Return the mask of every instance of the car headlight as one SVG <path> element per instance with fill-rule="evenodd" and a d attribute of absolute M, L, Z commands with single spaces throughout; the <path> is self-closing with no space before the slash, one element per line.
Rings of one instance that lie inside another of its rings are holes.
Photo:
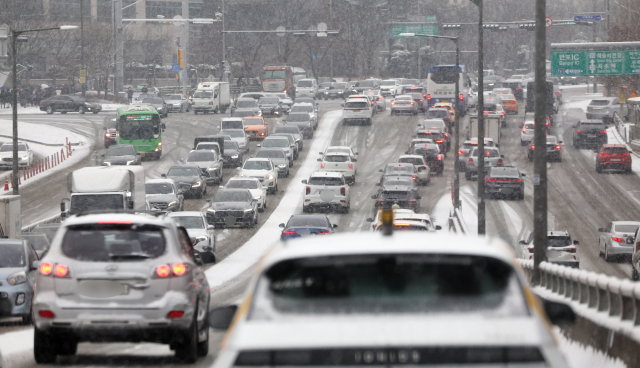
<path fill-rule="evenodd" d="M 199 236 L 195 238 L 197 243 L 204 241 L 207 241 L 208 240 L 207 236 Z"/>
<path fill-rule="evenodd" d="M 176 206 L 178 203 L 179 202 L 175 200 L 170 202 L 169 202 L 167 206 L 170 207 Z"/>
<path fill-rule="evenodd" d="M 214 171 L 217 169 L 213 167 L 211 167 L 207 168 L 208 173 L 209 172 Z"/>
<path fill-rule="evenodd" d="M 238 158 L 240 156 L 236 155 L 232 155 L 231 158 L 234 159 Z"/>
<path fill-rule="evenodd" d="M 27 155 L 25 156 L 20 157 L 20 160 L 28 160 L 29 156 Z"/>
<path fill-rule="evenodd" d="M 251 208 L 247 209 L 245 209 L 244 212 L 250 212 L 254 210 Z"/>
<path fill-rule="evenodd" d="M 274 175 L 273 174 L 269 174 L 267 178 L 267 180 L 271 180 L 274 179 Z"/>
<path fill-rule="evenodd" d="M 25 283 L 26 281 L 26 274 L 24 271 L 20 271 L 11 275 L 7 278 L 7 282 L 11 285 L 13 286 Z"/>
<path fill-rule="evenodd" d="M 111 163 L 109 162 L 103 162 L 103 166 L 111 166 Z"/>
<path fill-rule="evenodd" d="M 254 196 L 253 199 L 256 200 L 260 200 L 261 198 L 261 196 Z"/>
<path fill-rule="evenodd" d="M 279 164 L 278 167 L 281 168 L 286 168 L 287 165 L 285 164 Z"/>
<path fill-rule="evenodd" d="M 198 187 L 201 186 L 202 183 L 198 181 L 199 182 L 197 182 L 193 184 L 192 183 L 192 188 Z"/>
<path fill-rule="evenodd" d="M 127 165 L 131 165 L 136 162 L 134 161 L 136 160 L 129 160 L 128 162 L 127 160 Z"/>

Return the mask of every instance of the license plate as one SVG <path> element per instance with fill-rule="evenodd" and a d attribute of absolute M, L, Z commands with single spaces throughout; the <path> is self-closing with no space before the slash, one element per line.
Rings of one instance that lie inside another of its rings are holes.
<path fill-rule="evenodd" d="M 594 138 L 597 136 L 595 135 L 587 135 L 588 138 Z"/>
<path fill-rule="evenodd" d="M 618 159 L 610 159 L 611 162 L 619 162 L 622 160 Z"/>
<path fill-rule="evenodd" d="M 79 288 L 79 293 L 82 295 L 93 298 L 108 298 L 117 296 L 121 295 L 125 295 L 129 293 L 129 285 L 119 283 L 114 281 L 106 280 L 88 280 L 80 283 Z"/>
<path fill-rule="evenodd" d="M 142 152 L 140 153 L 141 157 L 145 157 L 145 152 Z"/>
<path fill-rule="evenodd" d="M 354 113 L 358 113 L 362 111 L 360 110 L 353 110 Z"/>
<path fill-rule="evenodd" d="M 442 100 L 442 103 L 447 103 L 450 101 L 448 100 Z"/>

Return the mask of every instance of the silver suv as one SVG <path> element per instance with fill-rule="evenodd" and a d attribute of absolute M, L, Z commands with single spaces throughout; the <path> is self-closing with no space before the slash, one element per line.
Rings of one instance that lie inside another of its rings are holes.
<path fill-rule="evenodd" d="M 37 363 L 55 363 L 57 355 L 75 355 L 78 342 L 133 342 L 144 341 L 169 344 L 178 359 L 195 363 L 196 357 L 208 355 L 209 331 L 206 319 L 209 303 L 208 283 L 184 226 L 180 227 L 171 219 L 125 214 L 73 216 L 62 224 L 46 256 L 34 264 L 38 269 L 36 280 L 37 289 L 33 303 L 34 325 L 34 355 Z"/>

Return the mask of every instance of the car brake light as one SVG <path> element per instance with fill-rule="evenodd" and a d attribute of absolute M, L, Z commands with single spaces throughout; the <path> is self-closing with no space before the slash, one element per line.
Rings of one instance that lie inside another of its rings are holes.
<path fill-rule="evenodd" d="M 415 104 L 412 102 L 407 103 L 410 105 L 411 105 Z"/>
<path fill-rule="evenodd" d="M 167 314 L 167 318 L 170 319 L 182 318 L 184 315 L 184 311 L 171 311 Z"/>
<path fill-rule="evenodd" d="M 56 264 L 55 268 L 54 269 L 54 275 L 61 278 L 68 277 L 69 277 L 69 274 L 67 266 L 60 264 Z"/>
<path fill-rule="evenodd" d="M 430 94 L 427 94 L 427 101 L 430 102 L 431 98 Z"/>
<path fill-rule="evenodd" d="M 533 246 L 529 246 L 527 249 L 528 251 L 532 253 L 534 252 L 534 248 Z"/>
<path fill-rule="evenodd" d="M 442 155 L 438 155 L 438 160 L 441 161 L 442 161 Z"/>
<path fill-rule="evenodd" d="M 296 234 L 296 232 L 294 231 L 286 230 L 282 232 L 284 233 L 282 234 L 289 235 Z"/>
<path fill-rule="evenodd" d="M 460 150 L 458 150 L 458 154 L 460 155 L 464 153 Z"/>
<path fill-rule="evenodd" d="M 353 169 L 353 163 L 349 163 L 349 169 Z"/>
<path fill-rule="evenodd" d="M 407 202 L 411 204 L 415 204 L 418 202 L 415 200 L 408 200 Z"/>
<path fill-rule="evenodd" d="M 602 131 L 599 131 L 599 133 L 604 134 L 606 134 L 606 130 Z"/>
<path fill-rule="evenodd" d="M 521 88 L 516 88 L 517 91 L 521 90 L 519 89 Z"/>
<path fill-rule="evenodd" d="M 306 195 L 309 195 L 310 193 L 310 187 L 308 186 L 306 186 Z"/>
<path fill-rule="evenodd" d="M 131 221 L 119 220 L 102 220 L 97 222 L 99 223 L 97 224 L 118 224 L 127 225 L 131 225 L 132 223 Z"/>
<path fill-rule="evenodd" d="M 488 114 L 490 112 L 488 111 L 484 111 L 485 114 Z"/>
<path fill-rule="evenodd" d="M 426 97 L 426 95 L 424 94 L 421 96 Z"/>
<path fill-rule="evenodd" d="M 181 276 L 185 274 L 187 270 L 187 268 L 185 264 L 181 263 L 175 263 L 172 268 L 174 276 Z"/>
<path fill-rule="evenodd" d="M 581 130 L 576 130 L 576 133 L 582 133 Z"/>
<path fill-rule="evenodd" d="M 325 167 L 324 163 L 321 163 L 320 168 L 324 168 Z"/>
<path fill-rule="evenodd" d="M 469 158 L 467 162 L 470 163 L 474 163 L 473 158 Z"/>
<path fill-rule="evenodd" d="M 459 95 L 459 100 L 462 101 L 464 100 L 464 95 L 462 94 Z"/>
<path fill-rule="evenodd" d="M 55 314 L 51 311 L 49 310 L 42 310 L 38 313 L 41 318 L 55 318 Z"/>
<path fill-rule="evenodd" d="M 46 262 L 40 264 L 39 270 L 40 274 L 47 276 L 51 274 L 53 269 L 52 265 L 50 263 Z"/>
<path fill-rule="evenodd" d="M 503 112 L 502 111 L 501 116 L 505 116 L 505 113 Z"/>
<path fill-rule="evenodd" d="M 436 140 L 436 143 L 443 143 L 443 140 Z"/>
<path fill-rule="evenodd" d="M 577 249 L 576 248 L 572 246 L 573 247 L 568 247 L 563 250 L 570 253 L 576 253 Z"/>
<path fill-rule="evenodd" d="M 171 272 L 169 265 L 159 265 L 161 266 L 157 266 L 155 270 L 155 273 L 157 277 L 164 278 L 170 276 Z"/>
<path fill-rule="evenodd" d="M 611 239 L 616 242 L 621 243 L 625 242 L 626 241 L 622 238 L 618 237 L 612 237 Z"/>
<path fill-rule="evenodd" d="M 526 133 L 526 128 L 523 128 L 522 131 L 524 133 Z"/>
<path fill-rule="evenodd" d="M 535 146 L 533 145 L 531 145 L 531 149 L 535 149 Z"/>
<path fill-rule="evenodd" d="M 395 102 L 391 102 L 392 105 L 396 105 L 398 103 L 394 101 Z"/>
<path fill-rule="evenodd" d="M 346 196 L 346 189 L 345 187 L 341 187 L 340 192 L 342 196 Z"/>
<path fill-rule="evenodd" d="M 423 102 L 423 99 L 420 99 L 417 101 L 422 102 Z"/>
<path fill-rule="evenodd" d="M 561 146 L 560 145 L 556 145 L 555 149 L 560 150 L 561 148 Z"/>
<path fill-rule="evenodd" d="M 500 157 L 500 159 L 498 159 L 497 165 L 501 166 L 502 164 L 503 166 L 503 161 Z"/>
<path fill-rule="evenodd" d="M 320 235 L 327 235 L 332 233 L 328 231 L 321 231 L 323 232 L 318 232 L 315 234 Z"/>
<path fill-rule="evenodd" d="M 449 113 L 453 114 L 454 110 L 449 110 Z"/>

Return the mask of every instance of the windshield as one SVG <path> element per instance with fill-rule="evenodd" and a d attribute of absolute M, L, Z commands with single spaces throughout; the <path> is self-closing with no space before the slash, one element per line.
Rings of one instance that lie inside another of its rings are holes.
<path fill-rule="evenodd" d="M 358 81 L 355 86 L 356 87 L 372 88 L 376 87 L 377 84 L 376 81 L 370 80 L 366 80 L 364 81 Z"/>
<path fill-rule="evenodd" d="M 459 73 L 456 72 L 455 66 L 434 66 L 429 69 L 429 79 L 433 82 L 437 84 L 454 84 L 459 77 Z"/>
<path fill-rule="evenodd" d="M 0 244 L 0 268 L 11 268 L 24 267 L 26 263 L 24 246 L 21 244 Z"/>
<path fill-rule="evenodd" d="M 605 106 L 609 105 L 610 101 L 608 100 L 592 100 L 590 103 L 591 106 Z"/>
<path fill-rule="evenodd" d="M 413 174 L 414 169 L 412 166 L 404 165 L 389 165 L 391 166 L 387 166 L 385 170 L 385 174 L 389 175 L 396 174 L 404 174 L 408 173 Z"/>
<path fill-rule="evenodd" d="M 277 158 L 281 159 L 285 158 L 285 154 L 284 151 L 280 150 L 263 149 L 256 152 L 256 156 L 254 157 L 265 158 Z"/>
<path fill-rule="evenodd" d="M 433 110 L 429 110 L 428 117 L 431 118 L 444 118 L 448 116 L 448 112 L 447 110 L 435 109 L 431 109 Z"/>
<path fill-rule="evenodd" d="M 238 147 L 238 143 L 235 141 L 229 140 L 225 140 L 224 142 L 225 154 L 227 153 L 226 149 L 237 149 Z"/>
<path fill-rule="evenodd" d="M 193 96 L 195 98 L 212 98 L 213 96 L 213 91 L 196 91 Z"/>
<path fill-rule="evenodd" d="M 347 102 L 344 107 L 346 109 L 368 109 L 369 104 L 367 102 L 361 101 L 349 101 L 351 102 Z"/>
<path fill-rule="evenodd" d="M 107 149 L 106 156 L 127 156 L 136 155 L 136 151 L 134 147 L 118 146 L 112 146 Z"/>
<path fill-rule="evenodd" d="M 297 126 L 281 126 L 276 128 L 276 132 L 279 133 L 287 133 L 300 135 L 300 132 Z"/>
<path fill-rule="evenodd" d="M 625 148 L 627 147 L 603 147 L 603 152 L 606 153 L 626 153 L 629 151 Z"/>
<path fill-rule="evenodd" d="M 217 159 L 216 155 L 213 151 L 205 150 L 197 150 L 189 153 L 189 154 L 186 161 L 189 162 L 197 162 L 214 161 Z"/>
<path fill-rule="evenodd" d="M 336 153 L 351 154 L 351 150 L 352 149 L 348 148 L 330 147 L 326 149 L 325 154 L 334 153 Z"/>
<path fill-rule="evenodd" d="M 258 119 L 253 118 L 251 119 L 243 119 L 243 125 L 245 126 L 260 125 L 264 125 L 264 121 L 263 120 L 258 118 Z"/>
<path fill-rule="evenodd" d="M 180 101 L 182 98 L 182 96 L 177 94 L 172 94 L 170 95 L 166 95 L 164 99 L 167 100 L 176 101 Z"/>
<path fill-rule="evenodd" d="M 33 248 L 34 250 L 38 251 L 45 250 L 49 248 L 50 243 L 46 235 L 42 234 L 24 234 L 20 234 L 22 239 L 27 241 Z"/>
<path fill-rule="evenodd" d="M 154 194 L 171 194 L 175 191 L 173 191 L 173 187 L 174 186 L 169 183 L 146 183 L 145 186 L 146 193 L 147 195 Z"/>
<path fill-rule="evenodd" d="M 280 69 L 282 70 L 264 70 L 263 73 L 262 78 L 263 80 L 268 79 L 285 79 L 287 74 L 285 69 Z"/>
<path fill-rule="evenodd" d="M 246 160 L 243 169 L 248 170 L 270 170 L 271 168 L 269 161 L 257 160 L 251 160 L 253 161 Z"/>
<path fill-rule="evenodd" d="M 516 276 L 511 267 L 498 260 L 481 256 L 406 254 L 365 254 L 286 260 L 274 265 L 262 275 L 257 285 L 255 301 L 262 301 L 252 307 L 248 319 L 273 319 L 282 314 L 336 314 L 363 313 L 375 315 L 386 313 L 396 314 L 405 313 L 423 314 L 476 312 L 481 311 L 486 315 L 508 315 L 525 316 L 529 313 Z"/>
<path fill-rule="evenodd" d="M 167 176 L 173 177 L 188 176 L 199 176 L 199 169 L 194 167 L 173 167 L 168 171 Z"/>
<path fill-rule="evenodd" d="M 395 86 L 397 82 L 395 81 L 382 81 L 380 84 L 383 86 Z"/>
<path fill-rule="evenodd" d="M 245 100 L 238 100 L 236 106 L 238 108 L 250 108 L 257 107 L 258 102 L 254 99 L 249 99 Z"/>
<path fill-rule="evenodd" d="M 623 224 L 619 224 L 614 226 L 614 231 L 618 232 L 627 233 L 636 233 L 634 232 L 638 229 L 639 225 Z"/>
<path fill-rule="evenodd" d="M 270 97 L 263 97 L 258 100 L 259 105 L 260 104 L 278 104 L 280 100 L 278 98 Z"/>
<path fill-rule="evenodd" d="M 341 177 L 311 177 L 308 182 L 308 184 L 313 185 L 338 186 L 339 186 L 343 185 L 343 181 Z"/>
<path fill-rule="evenodd" d="M 410 177 L 408 180 L 404 180 L 397 178 L 392 177 L 388 177 L 383 180 L 383 186 L 412 186 L 413 182 Z"/>
<path fill-rule="evenodd" d="M 324 217 L 312 216 L 294 216 L 287 222 L 286 227 L 301 227 L 299 226 L 306 227 L 328 227 L 328 223 Z"/>
<path fill-rule="evenodd" d="M 346 88 L 346 84 L 344 83 L 335 83 L 331 85 L 330 89 L 344 89 Z"/>
<path fill-rule="evenodd" d="M 309 80 L 302 80 L 298 82 L 297 86 L 300 87 L 311 87 L 313 86 L 313 82 Z"/>
<path fill-rule="evenodd" d="M 11 144 L 3 144 L 0 148 L 0 152 L 11 152 L 13 149 L 13 145 Z M 26 151 L 27 149 L 25 145 L 23 144 L 18 144 L 18 151 Z"/>
<path fill-rule="evenodd" d="M 163 102 L 164 101 L 160 98 L 146 98 L 141 102 L 144 104 L 162 104 Z"/>
<path fill-rule="evenodd" d="M 485 157 L 493 158 L 501 156 L 497 150 L 493 149 L 494 150 L 485 150 Z M 475 148 L 474 149 L 471 156 L 476 157 L 478 156 L 478 150 L 479 149 Z"/>
<path fill-rule="evenodd" d="M 198 143 L 196 150 L 212 150 L 216 152 L 219 152 L 219 148 L 218 144 L 212 143 Z"/>
<path fill-rule="evenodd" d="M 287 121 L 292 122 L 309 122 L 310 118 L 308 114 L 306 113 L 292 113 L 288 115 Z"/>
<path fill-rule="evenodd" d="M 255 180 L 231 180 L 227 183 L 226 188 L 235 189 L 235 188 L 240 189 L 258 189 L 259 181 Z"/>
<path fill-rule="evenodd" d="M 121 116 L 119 127 L 118 129 L 121 139 L 126 140 L 146 140 L 157 139 L 160 135 L 160 117 L 156 114 L 148 114 L 144 115 L 125 115 Z"/>
<path fill-rule="evenodd" d="M 548 247 L 564 247 L 572 245 L 571 237 L 569 236 L 548 236 Z"/>
<path fill-rule="evenodd" d="M 185 227 L 187 229 L 204 229 L 205 225 L 202 216 L 169 216 L 181 226 Z"/>
<path fill-rule="evenodd" d="M 136 261 L 160 257 L 165 251 L 165 238 L 162 228 L 150 225 L 90 224 L 88 225 L 77 225 L 68 227 L 63 239 L 61 248 L 64 255 L 75 260 L 97 262 Z"/>
<path fill-rule="evenodd" d="M 262 146 L 265 147 L 275 147 L 286 148 L 290 147 L 288 139 L 265 139 L 263 142 Z"/>
<path fill-rule="evenodd" d="M 124 199 L 122 194 L 76 194 L 71 196 L 70 211 L 71 214 L 75 214 L 95 212 L 102 212 L 114 210 L 124 210 Z"/>
<path fill-rule="evenodd" d="M 237 191 L 219 190 L 214 197 L 213 202 L 250 202 L 253 198 L 249 191 Z"/>

